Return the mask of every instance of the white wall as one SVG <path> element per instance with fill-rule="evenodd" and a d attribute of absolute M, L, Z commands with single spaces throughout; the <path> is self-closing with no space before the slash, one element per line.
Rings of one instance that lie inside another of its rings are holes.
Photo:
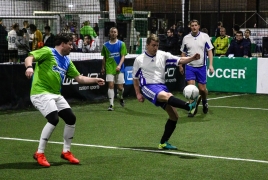
<path fill-rule="evenodd" d="M 268 94 L 268 58 L 258 58 L 257 71 L 257 88 L 256 93 L 263 94 Z"/>

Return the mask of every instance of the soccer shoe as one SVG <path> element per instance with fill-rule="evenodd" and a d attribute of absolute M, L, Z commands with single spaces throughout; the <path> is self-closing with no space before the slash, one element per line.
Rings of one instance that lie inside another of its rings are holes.
<path fill-rule="evenodd" d="M 208 113 L 208 104 L 207 102 L 204 106 L 203 104 L 203 113 L 206 114 Z"/>
<path fill-rule="evenodd" d="M 122 99 L 120 99 L 120 104 L 123 108 L 124 106 L 124 100 Z"/>
<path fill-rule="evenodd" d="M 65 152 L 62 152 L 61 154 L 61 158 L 62 158 L 69 161 L 70 163 L 75 164 L 79 164 L 79 160 L 75 158 L 71 152 L 69 151 Z"/>
<path fill-rule="evenodd" d="M 158 146 L 158 149 L 162 149 L 171 150 L 177 150 L 177 147 L 175 146 L 173 146 L 166 141 L 164 144 L 161 144 L 161 142 Z"/>
<path fill-rule="evenodd" d="M 114 106 L 112 105 L 111 104 L 108 108 L 108 111 L 113 111 L 114 110 Z"/>
<path fill-rule="evenodd" d="M 33 158 L 37 161 L 39 165 L 46 167 L 50 167 L 50 165 L 46 159 L 45 155 L 43 154 L 45 153 L 38 153 L 36 152 L 33 156 Z"/>
<path fill-rule="evenodd" d="M 198 105 L 200 104 L 201 100 L 201 95 L 200 95 L 191 103 L 189 103 L 190 111 L 189 109 L 188 117 L 195 117 L 193 116 L 197 113 L 198 109 Z"/>

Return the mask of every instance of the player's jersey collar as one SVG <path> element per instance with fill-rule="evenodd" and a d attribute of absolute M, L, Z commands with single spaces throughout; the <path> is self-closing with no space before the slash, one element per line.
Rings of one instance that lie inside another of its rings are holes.
<path fill-rule="evenodd" d="M 156 56 L 157 55 L 150 56 L 152 55 L 149 55 L 145 50 L 145 54 L 148 56 L 152 58 Z"/>

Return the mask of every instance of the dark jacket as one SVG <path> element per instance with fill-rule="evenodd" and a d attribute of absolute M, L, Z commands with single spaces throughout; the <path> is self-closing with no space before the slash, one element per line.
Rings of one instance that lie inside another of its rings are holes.
<path fill-rule="evenodd" d="M 8 50 L 8 44 L 7 37 L 8 33 L 2 25 L 0 25 L 0 48 L 4 50 Z"/>
<path fill-rule="evenodd" d="M 167 41 L 165 47 L 165 51 L 168 52 L 169 52 L 174 55 L 179 55 L 179 49 L 178 40 L 176 36 L 172 36 L 174 37 L 167 37 Z"/>
<path fill-rule="evenodd" d="M 55 38 L 54 34 L 51 33 L 50 36 L 46 41 L 45 43 L 44 40 L 46 36 L 45 34 L 43 37 L 44 46 L 45 46 L 53 48 L 55 47 Z"/>
<path fill-rule="evenodd" d="M 230 45 L 226 53 L 226 57 L 227 56 L 230 54 L 234 54 L 234 57 L 238 57 L 249 56 L 250 50 L 250 44 L 247 40 L 243 39 L 239 41 L 235 39 L 236 40 L 232 40 Z"/>

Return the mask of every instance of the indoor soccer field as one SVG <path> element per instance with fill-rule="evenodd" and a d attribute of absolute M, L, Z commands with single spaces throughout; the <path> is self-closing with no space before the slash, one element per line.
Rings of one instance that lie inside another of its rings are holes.
<path fill-rule="evenodd" d="M 62 150 L 63 121 L 60 122 L 51 137 L 45 152 L 46 157 L 52 167 L 46 168 L 39 166 L 32 156 L 37 149 L 39 137 L 46 120 L 38 111 L 34 109 L 19 111 L 0 112 L 0 179 L 17 179 L 21 180 L 40 179 L 76 179 L 139 180 L 245 180 L 261 180 L 268 179 L 268 95 L 219 93 L 209 93 L 209 113 L 204 116 L 201 105 L 197 114 L 194 118 L 188 118 L 185 110 L 177 109 L 180 117 L 175 131 L 169 142 L 178 147 L 178 150 L 157 150 L 158 144 L 162 135 L 167 116 L 165 112 L 159 108 L 155 107 L 147 101 L 140 103 L 135 98 L 127 98 L 124 108 L 120 107 L 119 102 L 115 99 L 115 111 L 107 111 L 109 101 L 102 103 L 89 103 L 85 102 L 71 105 L 77 118 L 76 131 L 71 150 L 80 161 L 81 165 L 72 165 L 59 157 Z M 183 98 L 182 94 L 178 93 L 177 97 Z"/>

